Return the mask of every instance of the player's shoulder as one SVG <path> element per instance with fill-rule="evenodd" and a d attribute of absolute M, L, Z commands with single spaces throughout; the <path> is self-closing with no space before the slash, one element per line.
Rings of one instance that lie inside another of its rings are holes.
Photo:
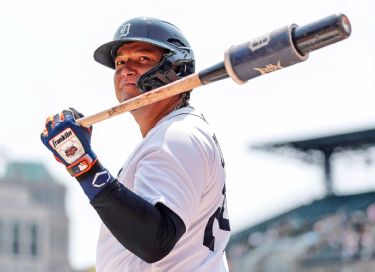
<path fill-rule="evenodd" d="M 160 125 L 161 130 L 169 131 L 167 133 L 177 133 L 180 135 L 188 134 L 186 135 L 196 134 L 197 130 L 204 133 L 209 132 L 209 128 L 208 124 L 206 120 L 201 112 L 192 107 L 185 107 L 171 113 L 165 117 L 161 120 Z"/>
<path fill-rule="evenodd" d="M 211 133 L 207 122 L 201 112 L 191 107 L 185 107 L 175 111 L 166 116 L 162 119 L 158 123 L 148 136 L 154 140 L 158 140 L 164 142 L 179 142 L 190 141 L 193 139 L 198 140 L 203 140 L 208 137 L 211 137 Z"/>

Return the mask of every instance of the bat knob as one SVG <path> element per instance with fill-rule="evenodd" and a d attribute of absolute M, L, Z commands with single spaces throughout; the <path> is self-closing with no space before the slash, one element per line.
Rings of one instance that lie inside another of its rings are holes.
<path fill-rule="evenodd" d="M 348 17 L 343 14 L 341 14 L 337 15 L 341 17 L 341 24 L 343 32 L 343 33 L 347 34 L 344 36 L 348 37 L 351 33 L 351 25 L 349 20 Z"/>

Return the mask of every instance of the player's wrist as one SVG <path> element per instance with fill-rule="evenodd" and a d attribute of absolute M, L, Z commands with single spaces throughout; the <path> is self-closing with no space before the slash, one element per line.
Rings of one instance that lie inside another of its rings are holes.
<path fill-rule="evenodd" d="M 110 184 L 116 180 L 104 166 L 97 160 L 88 171 L 76 177 L 77 180 L 91 202 L 96 196 L 98 194 Z"/>
<path fill-rule="evenodd" d="M 66 168 L 70 175 L 76 178 L 77 178 L 89 172 L 93 167 L 98 162 L 97 157 L 94 152 L 91 149 L 90 151 L 86 153 L 80 158 L 71 164 L 67 165 Z"/>

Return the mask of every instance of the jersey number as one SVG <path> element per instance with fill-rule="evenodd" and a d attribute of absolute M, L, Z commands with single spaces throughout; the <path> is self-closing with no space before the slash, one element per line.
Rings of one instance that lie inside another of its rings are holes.
<path fill-rule="evenodd" d="M 224 197 L 223 205 L 216 210 L 214 214 L 210 217 L 205 228 L 205 232 L 203 241 L 203 245 L 207 247 L 212 251 L 214 251 L 215 240 L 215 236 L 213 234 L 213 226 L 215 218 L 218 222 L 218 224 L 220 229 L 226 231 L 230 231 L 230 227 L 229 220 L 224 218 L 224 213 L 225 201 L 226 197 L 225 192 L 226 190 L 224 185 L 224 187 L 222 193 Z"/>

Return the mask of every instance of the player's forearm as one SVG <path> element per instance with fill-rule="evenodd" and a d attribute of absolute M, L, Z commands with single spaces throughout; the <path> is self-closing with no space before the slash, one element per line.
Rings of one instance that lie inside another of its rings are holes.
<path fill-rule="evenodd" d="M 154 206 L 126 188 L 120 183 L 117 182 L 109 185 L 91 201 L 92 206 L 94 207 L 104 223 L 121 244 L 133 253 L 148 263 L 156 262 L 162 259 L 169 253 L 186 230 L 184 223 L 175 213 L 162 204 L 158 203 Z"/>

